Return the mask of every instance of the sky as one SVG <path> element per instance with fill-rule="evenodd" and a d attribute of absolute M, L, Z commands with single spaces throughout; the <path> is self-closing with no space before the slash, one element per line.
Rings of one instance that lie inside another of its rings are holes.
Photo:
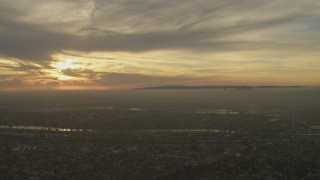
<path fill-rule="evenodd" d="M 168 85 L 295 85 L 316 86 L 320 85 L 320 0 L 170 0 L 13 0 L 0 0 L 0 90 L 11 90 L 114 89 L 128 89 L 147 86 Z"/>

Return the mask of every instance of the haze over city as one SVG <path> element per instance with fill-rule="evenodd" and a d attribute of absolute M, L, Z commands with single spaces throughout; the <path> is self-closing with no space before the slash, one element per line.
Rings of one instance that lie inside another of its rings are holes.
<path fill-rule="evenodd" d="M 0 0 L 0 180 L 19 179 L 66 179 L 89 180 L 93 179 L 120 180 L 314 180 L 320 179 L 320 24 L 320 0 Z"/>
<path fill-rule="evenodd" d="M 20 90 L 91 89 L 129 89 L 149 86 L 168 85 L 289 85 L 318 86 L 320 75 L 320 41 L 319 35 L 320 25 L 320 2 L 315 0 L 272 0 L 268 1 L 258 0 L 201 0 L 197 1 L 189 0 L 157 0 L 153 1 L 141 0 L 78 0 L 74 1 L 58 0 L 53 1 L 45 0 L 32 0 L 22 1 L 0 0 L 0 90 Z"/>

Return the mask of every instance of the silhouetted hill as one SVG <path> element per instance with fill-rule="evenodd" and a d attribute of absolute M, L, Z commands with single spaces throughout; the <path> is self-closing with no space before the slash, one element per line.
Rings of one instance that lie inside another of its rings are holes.
<path fill-rule="evenodd" d="M 140 89 L 226 89 L 243 90 L 261 89 L 263 88 L 302 88 L 305 86 L 194 86 L 176 85 L 165 85 L 163 86 L 157 86 L 149 87 L 137 88 Z"/>

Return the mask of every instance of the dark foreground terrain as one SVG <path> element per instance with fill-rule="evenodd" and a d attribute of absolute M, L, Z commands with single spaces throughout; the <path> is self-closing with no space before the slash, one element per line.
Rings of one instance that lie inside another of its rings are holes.
<path fill-rule="evenodd" d="M 236 91 L 232 92 L 194 91 L 160 91 L 104 92 L 92 94 L 66 92 L 59 94 L 19 94 L 1 94 L 0 111 L 0 179 L 140 179 L 197 179 L 201 180 L 214 179 L 280 179 L 313 180 L 320 179 L 320 106 L 318 90 L 282 90 L 280 91 Z"/>
<path fill-rule="evenodd" d="M 2 130 L 0 138 L 1 143 L 0 154 L 0 167 L 1 179 L 174 179 L 277 179 L 320 179 L 320 142 L 318 138 L 294 137 L 284 136 L 268 140 L 256 138 L 248 139 L 244 137 L 240 138 L 231 137 L 224 133 L 202 132 L 193 133 L 187 132 L 112 132 L 103 134 L 84 132 L 58 132 L 10 131 Z"/>

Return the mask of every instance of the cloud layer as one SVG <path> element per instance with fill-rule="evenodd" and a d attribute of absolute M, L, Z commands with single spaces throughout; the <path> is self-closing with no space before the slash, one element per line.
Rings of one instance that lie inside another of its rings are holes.
<path fill-rule="evenodd" d="M 274 62 L 288 63 L 288 67 L 281 69 L 286 72 L 299 67 L 296 74 L 303 74 L 302 71 L 311 67 L 319 67 L 319 63 L 313 60 L 319 56 L 320 49 L 318 33 L 320 29 L 320 2 L 313 0 L 272 0 L 268 1 L 256 0 L 227 0 L 223 1 L 213 0 L 155 0 L 151 1 L 141 0 L 77 0 L 73 1 L 59 0 L 54 1 L 44 0 L 30 0 L 22 1 L 0 0 L 0 56 L 3 61 L 11 61 L 19 64 L 11 67 L 4 63 L 0 64 L 2 77 L 1 83 L 5 86 L 4 79 L 13 78 L 8 71 L 24 73 L 38 78 L 53 77 L 42 74 L 53 71 L 51 64 L 58 60 L 55 55 L 76 52 L 78 56 L 91 53 L 132 53 L 132 59 L 143 57 L 138 63 L 147 63 L 158 59 L 158 63 L 153 63 L 154 68 L 161 68 L 166 63 L 176 63 L 166 66 L 166 69 L 183 69 L 184 73 L 179 74 L 182 78 L 189 77 L 198 77 L 207 74 L 206 78 L 217 77 L 217 72 L 225 72 L 218 75 L 228 77 L 242 72 L 245 80 L 245 71 L 254 68 L 270 73 L 282 74 L 273 67 Z M 115 72 L 108 69 L 87 69 L 81 66 L 82 74 L 98 74 L 113 74 L 109 79 L 117 79 L 122 75 L 126 77 L 116 81 L 127 85 L 131 81 L 142 83 L 152 81 L 145 77 L 163 76 L 150 71 L 139 74 L 144 68 L 146 72 L 148 68 L 140 65 L 136 71 L 130 73 L 123 71 Z M 170 60 L 166 60 L 167 56 L 143 56 L 150 52 L 171 52 Z M 77 73 L 75 69 L 64 69 L 60 74 L 73 77 Z M 190 61 L 202 63 L 209 67 L 187 67 Z M 123 63 L 121 56 L 113 56 L 114 63 Z M 242 69 L 231 69 L 235 61 L 240 61 L 239 65 Z M 316 73 L 309 73 L 306 77 L 320 76 Z M 87 63 L 94 63 L 95 59 L 87 58 Z M 101 59 L 108 61 L 108 57 L 104 55 Z M 312 64 L 299 66 L 299 63 Z M 247 62 L 255 62 L 256 66 L 252 67 L 252 63 Z M 289 79 L 281 74 L 284 80 Z M 126 63 L 130 64 L 130 57 Z M 236 84 L 238 79 L 233 78 Z M 126 76 L 131 73 L 131 78 Z M 208 69 L 214 69 L 211 73 Z M 171 78 L 175 79 L 176 75 Z"/>

